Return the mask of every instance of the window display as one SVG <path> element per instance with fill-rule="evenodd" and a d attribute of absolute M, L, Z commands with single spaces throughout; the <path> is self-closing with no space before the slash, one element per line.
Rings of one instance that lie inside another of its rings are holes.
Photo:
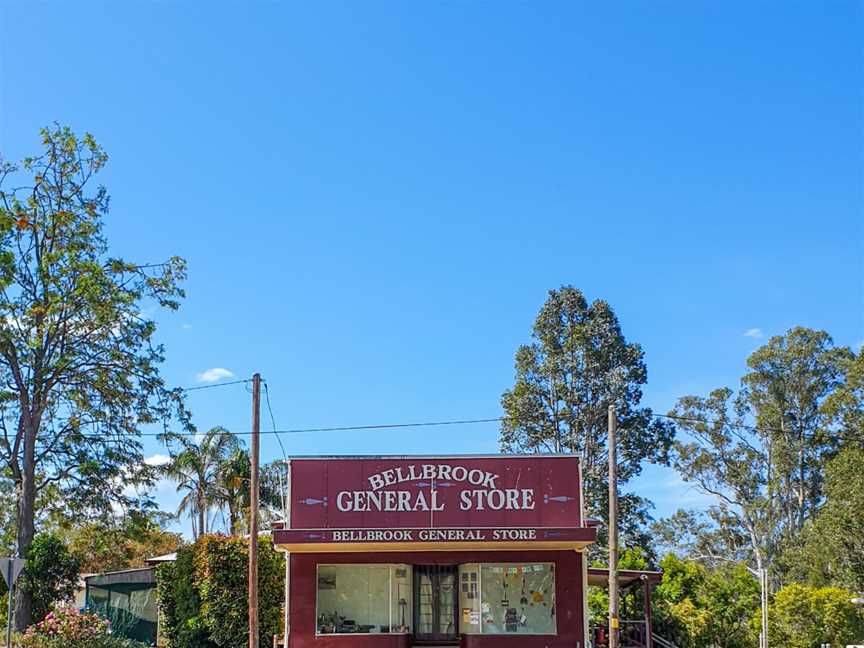
<path fill-rule="evenodd" d="M 555 607 L 555 586 L 554 563 L 524 563 L 520 564 L 480 564 L 480 608 L 481 634 L 556 634 Z"/>
<path fill-rule="evenodd" d="M 455 632 L 467 634 L 556 634 L 555 567 L 553 563 L 525 563 L 462 564 L 446 578 L 425 578 L 421 572 L 419 583 L 419 624 L 415 631 L 420 634 Z M 400 564 L 350 564 L 346 565 L 319 565 L 317 575 L 317 634 L 334 634 L 411 633 L 415 614 L 413 579 L 417 577 L 412 566 Z M 426 617 L 453 620 L 447 627 L 432 622 Z M 458 600 L 458 609 L 452 609 Z"/>
<path fill-rule="evenodd" d="M 410 632 L 411 607 L 411 568 L 406 565 L 319 565 L 317 575 L 317 634 L 387 633 L 401 633 Z"/>

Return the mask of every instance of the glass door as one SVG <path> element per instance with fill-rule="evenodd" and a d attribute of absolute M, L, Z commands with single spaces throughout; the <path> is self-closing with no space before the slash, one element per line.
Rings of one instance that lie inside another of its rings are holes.
<path fill-rule="evenodd" d="M 414 570 L 414 635 L 416 641 L 458 641 L 458 599 L 457 576 L 458 569 L 456 565 L 415 565 Z"/>

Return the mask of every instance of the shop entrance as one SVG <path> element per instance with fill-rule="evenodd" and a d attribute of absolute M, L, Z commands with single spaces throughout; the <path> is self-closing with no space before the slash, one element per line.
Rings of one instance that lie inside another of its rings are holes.
<path fill-rule="evenodd" d="M 459 634 L 458 621 L 458 565 L 415 565 L 413 574 L 414 592 L 414 642 L 427 642 L 431 644 L 445 645 L 451 643 L 458 645 Z"/>

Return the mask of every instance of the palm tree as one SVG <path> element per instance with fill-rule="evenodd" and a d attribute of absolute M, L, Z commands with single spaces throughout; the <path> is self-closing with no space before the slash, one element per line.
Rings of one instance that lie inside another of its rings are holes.
<path fill-rule="evenodd" d="M 220 504 L 227 507 L 228 513 L 229 531 L 231 535 L 238 535 L 243 532 L 242 525 L 244 513 L 250 507 L 250 477 L 251 471 L 249 454 L 245 449 L 238 447 L 233 452 L 221 465 L 218 478 L 218 499 Z"/>
<path fill-rule="evenodd" d="M 177 510 L 178 515 L 189 515 L 192 519 L 193 535 L 194 539 L 208 532 L 208 511 L 220 502 L 220 476 L 227 459 L 240 449 L 240 441 L 223 427 L 213 427 L 202 436 L 190 437 L 173 434 L 167 437 L 171 461 L 163 468 L 164 474 L 177 482 L 177 492 L 186 492 Z"/>

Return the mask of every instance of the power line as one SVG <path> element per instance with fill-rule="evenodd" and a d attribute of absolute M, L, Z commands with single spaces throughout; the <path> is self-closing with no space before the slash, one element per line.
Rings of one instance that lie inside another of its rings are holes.
<path fill-rule="evenodd" d="M 496 418 L 424 422 L 363 425 L 290 429 L 282 430 L 261 430 L 260 434 L 273 434 L 277 435 L 284 434 L 297 434 L 347 431 L 359 431 L 381 429 L 394 429 L 407 428 L 428 427 L 497 422 L 504 421 L 508 417 L 494 417 Z M 227 433 L 240 436 L 252 434 L 252 431 L 233 431 Z M 170 433 L 175 436 L 194 436 L 197 432 Z M 166 433 L 141 433 L 139 436 L 159 437 Z"/>
<path fill-rule="evenodd" d="M 276 429 L 276 425 L 269 397 L 269 387 L 267 381 L 263 381 L 265 394 L 265 400 L 272 426 L 272 433 L 275 434 L 277 440 L 283 455 L 283 457 L 287 462 L 287 455 L 279 433 Z"/>
<path fill-rule="evenodd" d="M 273 430 L 261 430 L 261 434 L 275 435 L 285 454 L 280 435 L 291 435 L 311 433 L 321 433 L 420 428 L 478 424 L 502 422 L 511 419 L 506 416 L 485 418 L 399 423 L 355 425 L 285 429 L 279 431 L 276 427 L 265 382 L 265 397 Z M 717 421 L 667 414 L 652 414 L 651 418 L 661 418 L 708 425 L 713 425 Z M 724 427 L 761 432 L 789 433 L 780 429 L 759 427 L 733 423 L 724 423 Z M 178 432 L 168 433 L 161 432 L 157 433 L 139 433 L 138 437 L 185 436 L 194 436 L 199 432 Z M 845 441 L 861 441 L 863 437 L 852 437 L 831 433 L 832 438 Z M 252 431 L 229 431 L 228 433 L 237 436 L 251 435 Z M 218 386 L 251 382 L 247 380 L 230 383 L 222 383 Z M 813 439 L 817 434 L 806 433 L 802 436 Z M 99 438 L 99 435 L 85 434 L 84 438 Z"/>
<path fill-rule="evenodd" d="M 223 387 L 240 384 L 247 384 L 251 382 L 251 379 L 246 379 L 244 380 L 239 380 L 208 385 L 195 386 L 182 388 L 176 388 L 180 390 L 178 391 L 187 392 L 208 389 Z"/>

